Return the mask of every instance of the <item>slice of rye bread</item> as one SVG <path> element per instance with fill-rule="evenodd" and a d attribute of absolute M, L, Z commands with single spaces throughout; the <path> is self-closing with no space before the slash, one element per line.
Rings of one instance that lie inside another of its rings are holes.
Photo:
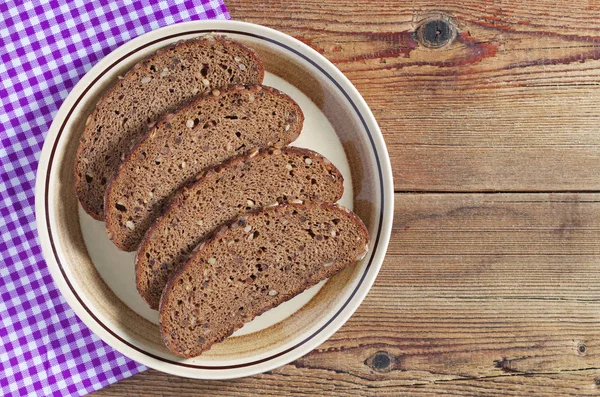
<path fill-rule="evenodd" d="M 354 262 L 363 258 L 368 250 L 368 232 L 362 221 L 352 212 L 335 204 L 320 202 L 301 204 L 286 204 L 248 213 L 227 227 L 223 227 L 210 241 L 200 244 L 190 258 L 167 283 L 161 299 L 159 317 L 163 341 L 173 354 L 187 358 L 197 356 L 228 336 L 258 315 L 286 301 L 319 282 L 332 276 Z"/>
<path fill-rule="evenodd" d="M 109 186 L 105 199 L 106 228 L 110 238 L 119 249 L 132 251 L 137 249 L 145 233 L 154 221 L 162 212 L 170 196 L 201 171 L 214 166 L 233 156 L 271 146 L 282 147 L 296 139 L 300 134 L 303 122 L 303 114 L 298 105 L 288 96 L 273 88 L 260 86 L 235 86 L 226 91 L 220 92 L 213 91 L 213 95 L 204 96 L 173 114 L 168 114 L 144 137 L 123 162 L 117 174 Z"/>
<path fill-rule="evenodd" d="M 116 173 L 121 162 L 139 138 L 163 115 L 178 108 L 200 94 L 223 88 L 233 84 L 244 84 L 253 85 L 262 83 L 264 71 L 261 61 L 253 50 L 223 36 L 211 35 L 179 42 L 162 49 L 138 63 L 105 93 L 87 120 L 75 160 L 75 187 L 77 196 L 85 211 L 97 220 L 104 220 L 104 196 L 107 185 Z"/>
<path fill-rule="evenodd" d="M 211 234 L 216 228 L 249 210 L 275 204 L 294 199 L 336 202 L 343 194 L 343 177 L 334 165 L 321 155 L 307 149 L 286 148 L 263 151 L 254 156 L 246 155 L 237 157 L 209 171 L 195 183 L 178 194 L 165 212 L 147 232 L 137 252 L 136 261 L 136 282 L 139 293 L 153 309 L 158 309 L 162 291 L 173 271 L 183 263 L 194 247 Z"/>

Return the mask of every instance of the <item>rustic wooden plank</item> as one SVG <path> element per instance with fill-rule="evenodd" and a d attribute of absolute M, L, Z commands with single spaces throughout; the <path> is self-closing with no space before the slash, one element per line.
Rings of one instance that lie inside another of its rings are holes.
<path fill-rule="evenodd" d="M 598 228 L 600 224 L 600 197 L 596 194 L 540 194 L 507 196 L 503 194 L 473 194 L 451 195 L 410 194 L 398 196 L 394 225 L 408 232 L 397 234 L 391 240 L 388 254 L 413 254 L 472 255 L 476 254 L 525 255 L 537 254 L 548 255 L 600 255 L 600 245 L 598 241 Z"/>
<path fill-rule="evenodd" d="M 246 0 L 231 0 L 227 2 L 232 18 L 263 24 L 291 34 L 312 46 L 336 64 L 354 83 L 370 105 L 383 130 L 393 164 L 396 191 L 567 191 L 600 190 L 600 136 L 597 132 L 600 119 L 600 9 L 595 1 L 486 2 L 470 0 L 438 2 L 422 1 L 349 2 L 345 0 L 311 0 L 278 2 Z M 413 33 L 421 20 L 443 14 L 458 31 L 457 39 L 447 46 L 437 49 L 426 48 L 416 40 Z"/>
<path fill-rule="evenodd" d="M 356 313 L 333 337 L 307 356 L 266 374 L 238 380 L 208 381 L 185 380 L 153 371 L 137 375 L 98 392 L 98 396 L 127 395 L 230 395 L 253 395 L 394 396 L 404 393 L 413 396 L 438 395 L 444 393 L 460 396 L 581 395 L 599 395 L 600 385 L 600 194 L 396 194 L 394 226 L 390 250 L 374 287 Z"/>
<path fill-rule="evenodd" d="M 600 231 L 599 194 L 526 194 L 508 195 L 404 194 L 396 196 L 396 214 L 389 254 L 372 292 L 349 322 L 325 344 L 302 359 L 267 374 L 239 380 L 207 382 L 181 379 L 151 370 L 102 391 L 97 395 L 286 395 L 377 396 L 454 394 L 459 396 L 596 395 L 600 392 L 600 360 L 598 355 Z M 424 1 L 349 2 L 339 0 L 278 2 L 227 0 L 233 18 L 267 25 L 298 37 L 333 61 L 362 92 L 380 123 L 391 153 L 396 191 L 598 191 L 600 66 L 600 2 L 518 2 L 502 3 L 471 1 L 428 2 Z M 459 32 L 457 40 L 442 49 L 428 49 L 417 43 L 412 33 L 421 19 L 434 16 L 442 10 Z"/>
<path fill-rule="evenodd" d="M 421 397 L 447 395 L 458 396 L 521 397 L 526 395 L 537 396 L 597 396 L 600 389 L 594 380 L 600 378 L 600 370 L 588 370 L 531 376 L 523 375 L 510 375 L 495 377 L 449 381 L 425 382 L 399 386 L 390 381 L 377 381 L 365 380 L 349 374 L 334 374 L 325 369 L 317 371 L 287 367 L 281 370 L 251 378 L 223 381 L 196 381 L 180 378 L 151 370 L 97 392 L 92 395 L 109 397 L 124 396 L 134 396 L 147 397 L 171 395 L 185 397 L 210 396 L 218 397 L 222 396 L 241 397 L 255 396 L 268 397 L 297 396 L 324 396 L 339 397 L 358 396 L 373 397 L 388 396 L 395 397 L 402 395 Z"/>

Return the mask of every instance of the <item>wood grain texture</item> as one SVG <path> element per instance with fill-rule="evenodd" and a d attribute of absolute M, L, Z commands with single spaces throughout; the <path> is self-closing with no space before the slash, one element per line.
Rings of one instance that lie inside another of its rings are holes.
<path fill-rule="evenodd" d="M 182 379 L 151 370 L 97 392 L 98 396 L 141 395 L 281 396 L 296 395 L 343 396 L 523 396 L 600 395 L 600 193 L 600 116 L 600 1 L 427 1 L 305 0 L 283 1 L 226 0 L 232 18 L 266 25 L 297 37 L 327 57 L 344 72 L 364 96 L 381 126 L 392 160 L 396 197 L 394 228 L 386 261 L 370 294 L 352 318 L 329 341 L 298 361 L 265 374 L 231 381 L 201 381 Z M 428 48 L 418 41 L 414 31 L 428 17 L 446 22 L 456 30 L 456 38 L 443 48 Z M 474 192 L 514 192 L 509 194 L 479 194 Z"/>
<path fill-rule="evenodd" d="M 187 380 L 153 371 L 140 374 L 98 392 L 97 396 L 143 395 L 280 396 L 297 395 L 348 396 L 433 396 L 445 393 L 459 396 L 596 395 L 600 393 L 600 212 L 600 194 L 413 194 L 396 194 L 393 236 L 385 263 L 371 292 L 352 318 L 327 342 L 303 358 L 266 374 L 238 380 L 220 381 Z"/>
<path fill-rule="evenodd" d="M 399 191 L 566 191 L 600 190 L 600 137 L 598 133 L 600 92 L 600 4 L 596 1 L 514 1 L 508 2 L 472 0 L 435 2 L 429 1 L 376 1 L 317 0 L 277 1 L 229 0 L 227 4 L 233 18 L 265 25 L 295 36 L 319 51 L 342 70 L 364 96 L 379 122 L 387 143 L 394 168 L 395 189 Z M 446 47 L 438 49 L 425 48 L 416 41 L 413 32 L 421 20 L 443 14 L 458 30 L 457 39 Z"/>

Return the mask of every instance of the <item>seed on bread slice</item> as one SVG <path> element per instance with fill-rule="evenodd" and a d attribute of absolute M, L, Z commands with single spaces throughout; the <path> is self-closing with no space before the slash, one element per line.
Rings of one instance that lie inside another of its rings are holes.
<path fill-rule="evenodd" d="M 212 167 L 231 157 L 271 146 L 282 147 L 296 139 L 301 132 L 303 115 L 298 105 L 288 96 L 271 87 L 257 86 L 246 87 L 236 86 L 224 91 L 201 97 L 188 106 L 173 114 L 169 114 L 149 132 L 125 159 L 108 189 L 105 200 L 106 228 L 110 238 L 119 249 L 132 251 L 137 249 L 145 233 L 155 219 L 160 216 L 170 196 L 200 172 L 208 167 Z"/>
<path fill-rule="evenodd" d="M 258 315 L 286 301 L 319 282 L 332 276 L 351 264 L 365 256 L 368 249 L 368 237 L 367 230 L 361 220 L 351 211 L 330 203 L 314 202 L 302 204 L 285 204 L 246 214 L 229 226 L 222 229 L 208 242 L 200 244 L 190 258 L 169 281 L 162 295 L 159 314 L 160 326 L 164 343 L 173 354 L 187 358 L 197 356 L 225 338 Z"/>
<path fill-rule="evenodd" d="M 139 293 L 153 309 L 157 309 L 163 289 L 174 270 L 182 264 L 195 246 L 207 237 L 219 226 L 250 210 L 294 199 L 336 202 L 343 195 L 343 177 L 333 164 L 317 153 L 306 149 L 294 148 L 264 150 L 252 157 L 246 155 L 237 157 L 207 172 L 192 185 L 179 193 L 162 216 L 152 226 L 145 236 L 136 254 L 136 280 Z"/>
<path fill-rule="evenodd" d="M 76 194 L 85 211 L 97 220 L 104 220 L 104 197 L 107 186 L 117 171 L 122 160 L 142 135 L 157 122 L 162 115 L 178 108 L 200 94 L 223 88 L 233 84 L 244 84 L 253 85 L 262 83 L 264 71 L 261 61 L 254 51 L 242 44 L 217 35 L 183 41 L 162 49 L 138 63 L 118 81 L 102 98 L 87 120 L 77 153 L 75 162 Z"/>

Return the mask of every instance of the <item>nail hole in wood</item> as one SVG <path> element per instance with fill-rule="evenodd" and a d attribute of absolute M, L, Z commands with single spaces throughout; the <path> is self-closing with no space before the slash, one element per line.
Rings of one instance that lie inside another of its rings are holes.
<path fill-rule="evenodd" d="M 422 21 L 415 31 L 417 40 L 423 46 L 430 48 L 441 48 L 451 43 L 456 38 L 456 28 L 450 21 L 443 18 L 443 17 L 433 19 L 429 19 Z"/>
<path fill-rule="evenodd" d="M 388 372 L 392 370 L 394 358 L 388 353 L 384 351 L 378 351 L 372 356 L 368 358 L 365 362 L 371 369 L 377 372 Z"/>

